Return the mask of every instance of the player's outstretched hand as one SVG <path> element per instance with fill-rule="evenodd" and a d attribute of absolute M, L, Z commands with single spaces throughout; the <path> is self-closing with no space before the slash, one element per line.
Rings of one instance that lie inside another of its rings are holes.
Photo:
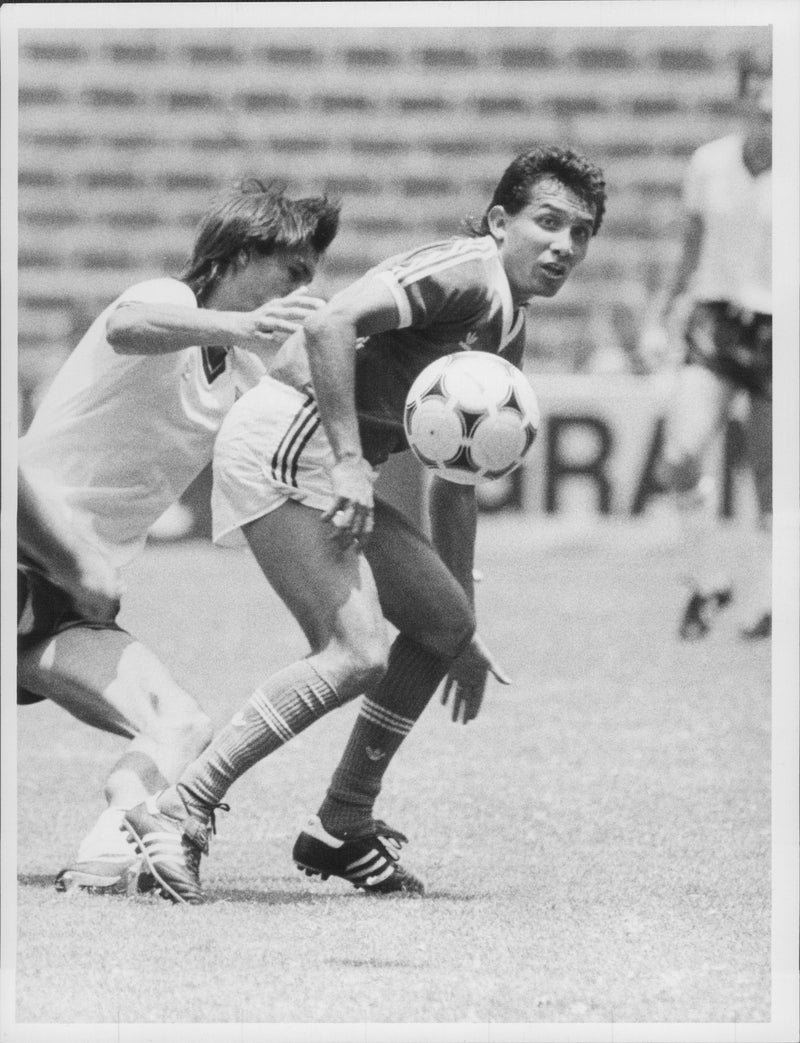
<path fill-rule="evenodd" d="M 300 287 L 287 296 L 271 300 L 244 316 L 248 327 L 239 345 L 243 347 L 256 347 L 267 343 L 273 346 L 279 346 L 293 333 L 300 329 L 307 318 L 314 312 L 324 306 L 327 302 L 321 298 L 310 295 L 307 287 Z"/>
<path fill-rule="evenodd" d="M 456 723 L 459 719 L 465 724 L 476 718 L 481 708 L 489 673 L 503 685 L 509 685 L 513 682 L 495 660 L 479 636 L 475 633 L 469 645 L 452 664 L 445 681 L 441 701 L 445 706 L 452 695 L 452 720 Z"/>
<path fill-rule="evenodd" d="M 335 463 L 330 472 L 335 499 L 323 516 L 323 520 L 331 522 L 333 529 L 332 537 L 344 546 L 367 537 L 373 528 L 373 486 L 376 476 L 375 471 L 362 456 L 346 456 Z"/>

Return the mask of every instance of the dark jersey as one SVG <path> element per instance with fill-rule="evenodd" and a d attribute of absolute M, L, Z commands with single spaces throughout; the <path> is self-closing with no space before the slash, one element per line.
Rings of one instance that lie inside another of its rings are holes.
<path fill-rule="evenodd" d="M 510 288 L 494 240 L 488 236 L 476 238 L 461 237 L 436 243 L 393 257 L 368 273 L 384 282 L 393 294 L 400 317 L 400 327 L 368 337 L 358 347 L 356 358 L 356 399 L 364 457 L 373 465 L 381 464 L 389 455 L 407 448 L 402 419 L 407 391 L 420 372 L 436 358 L 459 351 L 484 351 L 503 355 L 516 365 L 521 366 L 525 337 L 525 309 L 514 309 Z"/>
<path fill-rule="evenodd" d="M 700 301 L 695 304 L 689 316 L 685 332 L 686 351 L 685 360 L 687 364 L 701 365 L 750 393 L 768 398 L 772 396 L 772 314 L 749 312 L 727 301 Z"/>

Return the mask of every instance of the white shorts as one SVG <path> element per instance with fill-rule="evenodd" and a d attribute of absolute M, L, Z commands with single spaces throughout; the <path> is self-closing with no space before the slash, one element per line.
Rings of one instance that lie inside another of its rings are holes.
<path fill-rule="evenodd" d="M 316 401 L 311 393 L 297 390 L 266 375 L 258 384 L 235 403 L 223 423 L 216 440 L 213 465 L 212 517 L 214 542 L 223 546 L 241 543 L 240 527 L 274 510 L 290 498 L 320 511 L 328 510 L 334 496 L 328 472 L 334 463 L 334 455 L 321 424 Z"/>

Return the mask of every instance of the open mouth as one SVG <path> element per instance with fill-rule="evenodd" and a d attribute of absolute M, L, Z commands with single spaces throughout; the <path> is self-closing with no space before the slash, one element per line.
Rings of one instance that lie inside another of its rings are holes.
<path fill-rule="evenodd" d="M 555 279 L 561 279 L 565 277 L 567 273 L 567 266 L 559 263 L 544 263 L 540 265 L 541 270 L 550 278 Z"/>

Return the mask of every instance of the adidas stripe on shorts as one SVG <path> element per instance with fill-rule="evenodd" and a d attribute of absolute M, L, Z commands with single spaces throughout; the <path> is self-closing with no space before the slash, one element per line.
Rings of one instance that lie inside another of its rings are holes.
<path fill-rule="evenodd" d="M 233 406 L 224 421 L 216 441 L 213 467 L 214 479 L 212 495 L 213 538 L 215 543 L 226 546 L 241 541 L 238 531 L 241 526 L 274 510 L 290 498 L 322 512 L 330 505 L 333 494 L 329 473 L 335 458 L 320 421 L 316 400 L 310 392 L 298 390 L 267 376 Z"/>

